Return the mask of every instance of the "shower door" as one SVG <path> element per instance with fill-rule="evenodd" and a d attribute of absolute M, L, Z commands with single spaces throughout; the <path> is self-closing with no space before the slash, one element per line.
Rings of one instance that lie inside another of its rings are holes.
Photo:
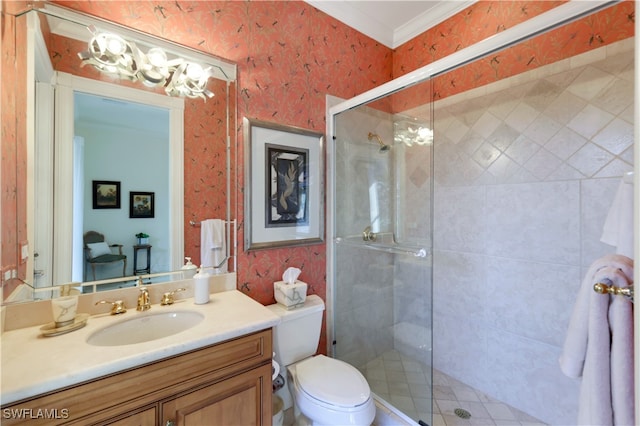
<path fill-rule="evenodd" d="M 358 368 L 366 378 L 379 404 L 389 407 L 401 417 L 430 424 L 432 416 L 431 343 L 432 316 L 431 311 L 431 225 L 432 174 L 431 115 L 428 104 L 419 111 L 396 113 L 393 107 L 395 103 L 406 105 L 416 96 L 429 100 L 429 82 L 386 97 L 381 100 L 346 111 L 335 116 L 333 142 L 335 179 L 333 190 L 333 281 L 334 322 L 333 327 L 333 356 Z"/>

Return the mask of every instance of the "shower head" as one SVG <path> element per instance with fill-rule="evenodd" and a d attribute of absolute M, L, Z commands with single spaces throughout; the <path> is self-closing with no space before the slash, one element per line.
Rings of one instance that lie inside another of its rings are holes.
<path fill-rule="evenodd" d="M 368 140 L 370 141 L 374 138 L 376 138 L 378 143 L 380 146 L 379 152 L 384 153 L 388 152 L 391 148 L 391 146 L 384 143 L 382 141 L 379 135 L 371 132 L 369 132 L 368 135 Z"/>

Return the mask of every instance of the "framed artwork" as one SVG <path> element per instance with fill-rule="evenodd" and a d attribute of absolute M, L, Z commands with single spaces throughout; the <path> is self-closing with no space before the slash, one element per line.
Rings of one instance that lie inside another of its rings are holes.
<path fill-rule="evenodd" d="M 323 134 L 300 128 L 244 118 L 243 125 L 245 148 L 245 250 L 250 250 L 316 244 L 320 243 L 324 240 L 323 145 L 324 139 Z"/>
<path fill-rule="evenodd" d="M 114 181 L 99 181 L 95 180 L 92 181 L 93 199 L 93 209 L 121 209 L 120 192 L 120 182 Z"/>
<path fill-rule="evenodd" d="M 154 218 L 154 192 L 138 192 L 130 191 L 130 207 L 129 218 Z"/>

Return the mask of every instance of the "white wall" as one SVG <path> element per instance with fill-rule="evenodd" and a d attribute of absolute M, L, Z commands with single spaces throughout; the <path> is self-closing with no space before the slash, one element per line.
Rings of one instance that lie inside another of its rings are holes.
<path fill-rule="evenodd" d="M 588 266 L 599 257 L 615 250 L 599 241 L 605 218 L 623 173 L 633 169 L 633 40 L 628 40 L 486 87 L 435 103 L 434 286 L 434 367 L 550 424 L 576 424 L 579 381 L 566 378 L 559 370 L 558 360 L 577 291 Z"/>
<path fill-rule="evenodd" d="M 76 122 L 76 134 L 85 138 L 84 232 L 94 230 L 105 234 L 108 242 L 122 244 L 124 252 L 127 256 L 127 275 L 133 274 L 133 245 L 137 243 L 135 235 L 141 231 L 150 235 L 151 253 L 151 271 L 170 271 L 169 244 L 169 176 L 167 172 L 169 165 L 169 121 L 167 112 L 167 119 L 158 123 L 158 133 L 151 134 L 134 129 L 106 127 Z M 93 209 L 92 200 L 92 180 L 120 181 L 121 185 L 121 209 Z M 129 199 L 130 191 L 141 192 L 154 192 L 155 218 L 129 218 Z M 96 275 L 97 279 L 122 275 L 122 266 L 115 265 L 97 268 Z M 138 256 L 138 267 L 145 267 L 145 253 L 141 251 Z M 90 267 L 87 271 L 87 279 L 91 279 Z"/>

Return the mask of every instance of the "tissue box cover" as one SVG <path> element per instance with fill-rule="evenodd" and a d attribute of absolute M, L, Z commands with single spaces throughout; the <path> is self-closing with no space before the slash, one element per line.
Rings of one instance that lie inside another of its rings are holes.
<path fill-rule="evenodd" d="M 293 284 L 288 284 L 283 281 L 274 282 L 274 295 L 277 302 L 283 305 L 288 309 L 293 309 L 303 305 L 305 301 L 307 292 L 307 283 L 301 281 L 297 281 Z"/>

